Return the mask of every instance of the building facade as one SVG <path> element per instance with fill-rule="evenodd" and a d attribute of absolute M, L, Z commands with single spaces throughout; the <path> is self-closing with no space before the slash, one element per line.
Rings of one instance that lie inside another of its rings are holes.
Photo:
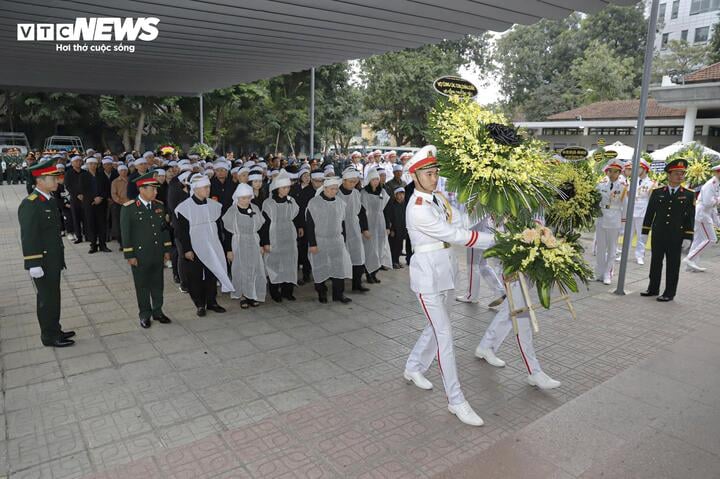
<path fill-rule="evenodd" d="M 666 49 L 669 40 L 684 40 L 691 44 L 706 43 L 711 37 L 714 25 L 719 22 L 720 0 L 661 0 L 658 13 L 658 32 L 655 43 L 655 50 L 661 52 Z M 646 1 L 648 13 L 649 11 L 650 0 Z"/>

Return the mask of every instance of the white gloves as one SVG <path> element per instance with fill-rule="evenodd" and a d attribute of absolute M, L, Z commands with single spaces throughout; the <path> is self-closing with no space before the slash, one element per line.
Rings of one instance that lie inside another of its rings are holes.
<path fill-rule="evenodd" d="M 43 267 L 32 267 L 29 269 L 29 273 L 32 279 L 33 278 L 40 278 L 44 276 L 44 272 L 42 268 Z"/>

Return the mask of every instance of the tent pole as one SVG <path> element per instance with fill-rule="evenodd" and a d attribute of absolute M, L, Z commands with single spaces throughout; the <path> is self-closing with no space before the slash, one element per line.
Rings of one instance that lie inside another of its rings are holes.
<path fill-rule="evenodd" d="M 199 137 L 200 137 L 199 141 L 201 144 L 204 143 L 204 123 L 203 100 L 203 96 L 201 93 L 199 96 Z"/>
<path fill-rule="evenodd" d="M 627 269 L 627 264 L 632 238 L 632 228 L 635 199 L 638 184 L 637 179 L 639 175 L 639 166 L 643 141 L 650 79 L 659 6 L 659 0 L 652 0 L 648 24 L 640 100 L 640 104 L 636 132 L 636 141 L 632 165 L 632 173 L 623 239 L 622 253 L 618 278 L 617 288 L 613 293 L 619 295 L 625 295 L 625 281 Z"/>
<path fill-rule="evenodd" d="M 309 152 L 310 160 L 312 160 L 314 156 L 314 145 L 315 111 L 315 69 L 314 67 L 311 68 L 310 87 L 310 140 Z"/>

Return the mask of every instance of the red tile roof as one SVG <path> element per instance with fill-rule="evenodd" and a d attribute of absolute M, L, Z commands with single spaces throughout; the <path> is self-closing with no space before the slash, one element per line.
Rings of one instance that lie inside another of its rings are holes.
<path fill-rule="evenodd" d="M 640 100 L 617 100 L 613 101 L 606 101 L 594 103 L 570 110 L 549 116 L 546 120 L 576 120 L 579 115 L 584 120 L 626 119 L 630 118 L 634 119 L 638 116 Z M 684 117 L 685 113 L 684 109 L 669 108 L 658 105 L 657 101 L 651 98 L 648 102 L 647 109 L 647 118 L 667 118 Z"/>
<path fill-rule="evenodd" d="M 696 71 L 684 77 L 685 83 L 694 83 L 715 82 L 720 81 L 720 62 L 716 63 Z"/>

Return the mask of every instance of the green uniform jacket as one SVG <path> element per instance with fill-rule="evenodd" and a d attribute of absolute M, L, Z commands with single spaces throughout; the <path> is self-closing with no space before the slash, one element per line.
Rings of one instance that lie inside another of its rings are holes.
<path fill-rule="evenodd" d="M 64 253 L 64 247 L 61 237 L 61 222 L 57 205 L 55 198 L 46 199 L 39 191 L 35 190 L 22 201 L 18 210 L 18 215 L 21 232 L 21 241 L 24 258 L 24 268 L 28 270 L 33 267 L 42 267 L 45 271 L 54 270 L 58 271 L 65 268 Z"/>
<path fill-rule="evenodd" d="M 165 205 L 160 201 L 154 199 L 150 212 L 138 198 L 123 204 L 120 218 L 123 250 L 125 259 L 137 258 L 140 265 L 163 261 L 164 253 L 170 252 L 171 244 L 166 217 Z"/>
<path fill-rule="evenodd" d="M 695 202 L 695 191 L 680 186 L 675 195 L 670 194 L 668 185 L 653 190 L 650 197 L 643 223 L 642 234 L 653 233 L 653 241 L 686 239 L 692 241 L 694 230 Z"/>

